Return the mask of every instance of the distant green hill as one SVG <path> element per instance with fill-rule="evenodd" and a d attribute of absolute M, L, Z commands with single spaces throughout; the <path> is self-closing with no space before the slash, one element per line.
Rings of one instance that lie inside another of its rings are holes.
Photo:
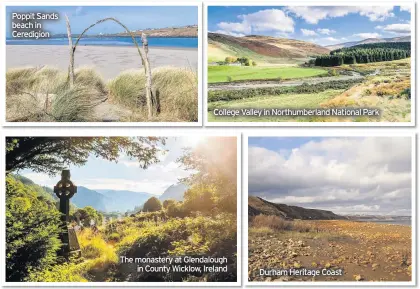
<path fill-rule="evenodd" d="M 52 189 L 38 185 L 28 178 L 20 175 L 13 175 L 13 177 L 21 182 L 25 185 L 30 188 L 39 195 L 52 202 L 57 202 L 58 200 Z"/>

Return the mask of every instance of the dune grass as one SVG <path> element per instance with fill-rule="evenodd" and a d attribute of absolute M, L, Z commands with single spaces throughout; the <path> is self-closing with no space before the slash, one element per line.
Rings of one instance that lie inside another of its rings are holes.
<path fill-rule="evenodd" d="M 189 121 L 198 121 L 198 82 L 196 73 L 188 69 L 168 67 L 163 67 L 152 70 L 152 89 L 160 104 L 160 115 L 154 120 Z M 145 77 L 144 72 L 139 70 L 133 70 L 122 73 L 108 83 L 109 94 L 112 100 L 124 106 L 138 111 L 133 120 L 138 121 L 143 119 L 147 116 L 146 112 Z"/>
<path fill-rule="evenodd" d="M 114 104 L 117 111 L 123 111 L 124 107 L 130 109 L 132 113 L 120 113 L 120 121 L 198 121 L 198 82 L 196 73 L 186 69 L 169 67 L 158 68 L 153 71 L 153 89 L 160 101 L 160 114 L 153 119 L 147 119 L 145 88 L 145 76 L 143 71 L 125 71 L 107 84 L 93 68 L 87 67 L 81 67 L 75 71 L 75 83 L 70 89 L 67 72 L 46 66 L 41 68 L 31 68 L 9 69 L 6 74 L 6 116 L 8 121 L 23 122 L 77 122 L 100 121 L 95 114 L 95 109 L 100 103 L 108 100 Z"/>

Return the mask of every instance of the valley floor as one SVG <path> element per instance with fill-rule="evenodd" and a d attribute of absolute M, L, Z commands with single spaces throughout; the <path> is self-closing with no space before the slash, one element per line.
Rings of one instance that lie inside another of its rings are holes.
<path fill-rule="evenodd" d="M 248 269 L 250 281 L 398 281 L 410 281 L 412 272 L 411 227 L 407 226 L 335 220 L 333 221 L 293 221 L 304 224 L 311 230 L 303 231 L 277 231 L 267 228 L 249 227 L 249 265 Z M 310 276 L 259 276 L 260 269 L 292 269 L 326 269 L 335 270 L 342 269 L 344 273 L 342 276 L 318 276 L 314 278 Z"/>
<path fill-rule="evenodd" d="M 273 85 L 257 83 L 253 86 L 246 83 L 231 83 L 220 86 L 209 85 L 208 100 L 212 99 L 213 94 L 224 95 L 223 100 L 210 101 L 208 107 L 208 121 L 213 122 L 282 122 L 287 121 L 302 122 L 409 122 L 411 118 L 411 58 L 396 61 L 380 62 L 365 64 L 347 65 L 331 68 L 336 76 L 326 78 L 324 91 L 318 91 L 311 93 L 291 92 L 272 95 Z M 347 108 L 378 108 L 382 114 L 378 117 L 361 116 L 345 117 L 331 117 L 333 116 L 288 118 L 275 116 L 265 117 L 214 117 L 214 108 L 223 109 L 230 109 L 253 108 L 258 109 L 269 108 L 276 108 L 280 109 L 287 108 L 300 109 L 323 108 Z M 365 75 L 364 79 L 346 89 L 336 89 L 333 82 L 342 81 L 342 76 L 353 73 Z M 291 81 L 293 85 L 289 86 L 299 88 L 305 80 L 309 85 L 312 78 L 307 78 L 300 81 Z M 257 96 L 251 97 L 245 97 L 249 92 L 258 90 Z M 239 99 L 234 95 L 240 93 L 244 96 Z"/>

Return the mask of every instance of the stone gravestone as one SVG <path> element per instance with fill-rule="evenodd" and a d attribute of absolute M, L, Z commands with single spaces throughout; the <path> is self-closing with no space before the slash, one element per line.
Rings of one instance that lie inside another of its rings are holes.
<path fill-rule="evenodd" d="M 77 188 L 70 179 L 70 170 L 66 169 L 62 170 L 61 179 L 54 188 L 54 192 L 59 199 L 59 209 L 61 213 L 62 228 L 62 232 L 60 234 L 60 238 L 62 242 L 62 247 L 60 253 L 61 256 L 68 258 L 72 253 L 80 257 L 81 256 L 81 252 L 80 248 L 74 228 L 70 227 L 69 224 L 70 219 L 69 215 L 70 207 L 70 199 L 77 192 Z"/>

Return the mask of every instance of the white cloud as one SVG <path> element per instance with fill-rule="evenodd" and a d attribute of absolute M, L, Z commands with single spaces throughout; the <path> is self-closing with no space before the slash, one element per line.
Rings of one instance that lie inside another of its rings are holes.
<path fill-rule="evenodd" d="M 286 11 L 293 13 L 297 16 L 303 19 L 308 23 L 313 24 L 317 24 L 321 20 L 332 18 L 341 17 L 345 16 L 351 13 L 357 13 L 363 16 L 368 17 L 370 21 L 383 21 L 388 18 L 396 16 L 392 13 L 393 7 L 391 6 L 375 6 L 377 7 L 369 6 L 290 6 L 286 8 Z"/>
<path fill-rule="evenodd" d="M 156 179 L 156 180 L 143 179 L 140 181 L 129 180 L 125 179 L 109 178 L 93 178 L 89 179 L 84 179 L 79 181 L 76 185 L 86 187 L 92 190 L 98 190 L 102 189 L 113 190 L 126 190 L 138 192 L 140 191 L 158 195 L 161 195 L 168 187 L 177 182 L 164 181 Z"/>
<path fill-rule="evenodd" d="M 321 34 L 327 35 L 331 35 L 332 34 L 337 32 L 334 30 L 329 29 L 325 28 L 318 28 L 317 31 Z"/>
<path fill-rule="evenodd" d="M 383 27 L 382 28 L 384 31 L 393 33 L 402 34 L 410 34 L 411 32 L 411 25 L 409 24 L 404 24 L 398 23 L 400 24 L 390 24 Z"/>
<path fill-rule="evenodd" d="M 403 11 L 411 13 L 411 6 L 400 6 L 400 11 Z"/>
<path fill-rule="evenodd" d="M 306 29 L 301 29 L 302 34 L 305 36 L 314 36 L 318 35 L 315 31 Z"/>
<path fill-rule="evenodd" d="M 366 138 L 329 138 L 318 141 L 312 141 L 291 150 L 286 154 L 260 147 L 249 147 L 249 194 L 259 196 L 274 202 L 307 207 L 332 210 L 338 214 L 361 213 L 371 210 L 379 214 L 384 214 L 394 211 L 402 211 L 411 209 L 411 138 L 380 138 L 368 137 Z"/>
<path fill-rule="evenodd" d="M 246 34 L 241 33 L 237 33 L 230 31 L 221 30 L 217 30 L 215 31 L 211 31 L 209 32 L 221 34 L 228 35 L 236 37 L 242 37 L 246 35 Z"/>
<path fill-rule="evenodd" d="M 36 184 L 43 186 L 53 187 L 59 181 L 60 177 L 57 177 L 55 181 L 48 175 L 43 173 L 27 172 L 29 173 L 22 173 L 23 176 L 30 179 L 31 180 Z"/>
<path fill-rule="evenodd" d="M 362 39 L 375 38 L 380 38 L 381 35 L 377 33 L 356 33 L 358 34 L 353 34 L 353 36 L 358 37 Z"/>
<path fill-rule="evenodd" d="M 335 42 L 339 41 L 339 39 L 332 37 L 325 37 L 327 38 L 323 38 L 320 40 L 331 42 Z"/>
<path fill-rule="evenodd" d="M 249 14 L 239 15 L 238 18 L 242 21 L 238 22 L 221 22 L 216 25 L 220 30 L 218 31 L 224 31 L 224 34 L 235 35 L 233 36 L 239 35 L 256 33 L 263 32 L 272 32 L 280 34 L 286 34 L 294 32 L 294 23 L 293 19 L 287 16 L 282 10 L 276 9 L 268 9 Z"/>
<path fill-rule="evenodd" d="M 245 33 L 247 34 L 251 33 L 251 27 L 248 23 L 242 22 L 238 23 L 237 21 L 236 23 L 230 22 L 221 22 L 216 25 L 221 29 L 221 30 L 229 32 L 241 33 Z"/>

